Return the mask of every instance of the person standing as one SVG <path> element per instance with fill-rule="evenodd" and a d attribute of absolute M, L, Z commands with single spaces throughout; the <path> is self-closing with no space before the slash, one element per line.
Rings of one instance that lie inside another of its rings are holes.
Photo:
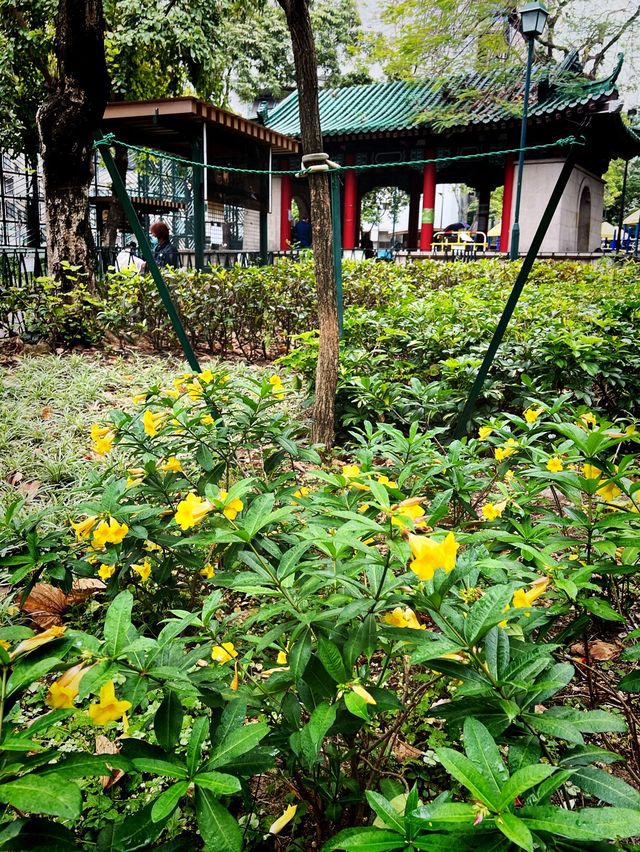
<path fill-rule="evenodd" d="M 160 220 L 153 223 L 149 229 L 151 245 L 154 252 L 154 259 L 159 267 L 169 266 L 175 268 L 179 268 L 180 264 L 180 258 L 177 250 L 170 240 L 168 227 L 165 222 Z"/>

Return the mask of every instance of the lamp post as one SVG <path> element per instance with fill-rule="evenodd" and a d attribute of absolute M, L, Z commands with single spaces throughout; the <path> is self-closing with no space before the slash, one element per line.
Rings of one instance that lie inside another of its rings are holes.
<path fill-rule="evenodd" d="M 440 198 L 440 224 L 439 226 L 442 231 L 443 225 L 443 219 L 444 197 L 444 192 L 438 192 L 437 194 Z"/>
<path fill-rule="evenodd" d="M 526 143 L 527 122 L 532 69 L 535 40 L 544 30 L 548 16 L 548 11 L 544 5 L 537 0 L 528 4 L 519 10 L 520 18 L 520 30 L 528 45 L 522 118 L 515 205 L 514 210 L 514 221 L 511 232 L 510 251 L 510 260 L 518 259 L 520 233 L 519 218 L 524 160 L 524 150 Z"/>

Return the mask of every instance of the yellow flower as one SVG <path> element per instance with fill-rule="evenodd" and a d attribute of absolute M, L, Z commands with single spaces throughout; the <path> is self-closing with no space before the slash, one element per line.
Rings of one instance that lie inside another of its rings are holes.
<path fill-rule="evenodd" d="M 557 456 L 548 459 L 546 466 L 547 470 L 551 472 L 559 472 L 563 470 L 564 466 L 562 460 Z"/>
<path fill-rule="evenodd" d="M 167 388 L 162 391 L 163 394 L 171 399 L 176 400 L 180 395 L 180 393 L 177 389 Z"/>
<path fill-rule="evenodd" d="M 370 507 L 371 506 L 367 503 L 361 503 L 358 508 L 358 512 L 361 513 L 365 513 Z"/>
<path fill-rule="evenodd" d="M 228 520 L 233 521 L 242 510 L 244 507 L 242 500 L 235 498 L 229 502 L 225 503 L 228 497 L 228 492 L 225 490 L 220 490 L 219 494 L 219 498 L 223 503 L 223 514 Z"/>
<path fill-rule="evenodd" d="M 621 490 L 614 482 L 609 481 L 595 492 L 607 502 L 611 502 L 623 492 Z"/>
<path fill-rule="evenodd" d="M 356 477 L 360 475 L 360 469 L 358 465 L 343 465 L 342 468 L 342 476 L 348 479 Z"/>
<path fill-rule="evenodd" d="M 162 552 L 162 546 L 150 540 L 145 540 L 144 545 L 145 550 L 150 552 L 157 551 Z"/>
<path fill-rule="evenodd" d="M 72 708 L 74 699 L 78 696 L 80 683 L 83 676 L 91 667 L 86 667 L 82 662 L 69 669 L 57 680 L 49 687 L 46 699 L 46 703 L 53 709 L 68 709 Z"/>
<path fill-rule="evenodd" d="M 277 664 L 282 665 L 287 665 L 288 661 L 288 656 L 286 652 L 287 651 L 280 650 L 277 656 L 277 661 L 276 659 Z"/>
<path fill-rule="evenodd" d="M 175 456 L 170 456 L 161 466 L 161 470 L 172 472 L 181 472 L 182 468 L 180 460 Z"/>
<path fill-rule="evenodd" d="M 302 498 L 307 496 L 311 491 L 310 487 L 302 486 L 294 492 L 293 495 L 294 498 Z"/>
<path fill-rule="evenodd" d="M 493 432 L 493 428 L 486 426 L 480 426 L 478 432 L 478 436 L 480 440 L 486 440 Z"/>
<path fill-rule="evenodd" d="M 21 641 L 14 650 L 11 655 L 12 659 L 18 655 L 32 650 L 42 645 L 55 640 L 63 636 L 67 628 L 64 626 L 54 626 L 41 633 Z"/>
<path fill-rule="evenodd" d="M 425 536 L 409 535 L 409 544 L 414 558 L 409 567 L 421 580 L 429 580 L 433 578 L 435 571 L 441 568 L 448 573 L 455 567 L 456 555 L 459 546 L 454 535 L 451 531 L 441 543 Z"/>
<path fill-rule="evenodd" d="M 174 518 L 183 531 L 198 524 L 213 508 L 212 504 L 208 501 L 203 499 L 193 492 L 190 492 L 185 499 L 179 502 L 177 508 Z"/>
<path fill-rule="evenodd" d="M 200 373 L 198 377 L 200 381 L 206 384 L 210 383 L 214 378 L 214 374 L 210 369 L 206 369 Z"/>
<path fill-rule="evenodd" d="M 145 433 L 152 438 L 158 434 L 158 430 L 163 419 L 163 414 L 159 412 L 154 414 L 149 408 L 144 413 L 142 420 Z"/>
<path fill-rule="evenodd" d="M 75 532 L 77 541 L 88 539 L 97 521 L 97 516 L 90 516 L 83 521 L 76 523 L 71 522 L 71 525 Z"/>
<path fill-rule="evenodd" d="M 121 718 L 132 706 L 129 701 L 121 700 L 116 700 L 114 683 L 111 679 L 100 688 L 99 703 L 90 705 L 89 710 L 89 715 L 94 725 L 105 725 L 111 721 L 116 721 Z"/>
<path fill-rule="evenodd" d="M 7 640 L 0 640 L 0 647 L 1 647 L 5 650 L 9 650 L 11 646 L 9 641 Z"/>
<path fill-rule="evenodd" d="M 104 456 L 108 455 L 112 448 L 115 436 L 115 433 L 111 430 L 105 427 L 100 427 L 96 424 L 93 424 L 91 428 L 91 432 L 93 443 L 92 449 L 97 455 Z"/>
<path fill-rule="evenodd" d="M 200 421 L 202 425 L 208 426 L 213 425 L 214 425 L 215 421 L 212 415 L 210 414 L 206 414 L 202 416 Z"/>
<path fill-rule="evenodd" d="M 127 471 L 128 475 L 127 483 L 127 487 L 131 487 L 136 486 L 142 483 L 144 479 L 145 473 L 143 468 L 132 468 Z"/>
<path fill-rule="evenodd" d="M 583 465 L 583 476 L 588 479 L 599 479 L 601 475 L 602 471 L 598 468 L 593 465 L 587 463 Z"/>
<path fill-rule="evenodd" d="M 142 582 L 147 582 L 149 579 L 151 574 L 152 566 L 150 559 L 146 557 L 141 564 L 134 564 L 131 566 L 132 570 L 140 576 Z"/>
<path fill-rule="evenodd" d="M 588 412 L 581 415 L 576 425 L 580 426 L 586 429 L 591 428 L 595 428 L 597 424 L 597 420 L 595 416 L 592 412 Z"/>
<path fill-rule="evenodd" d="M 490 521 L 494 520 L 502 515 L 507 504 L 507 501 L 501 501 L 497 503 L 486 503 L 482 508 L 482 513 L 485 519 Z"/>
<path fill-rule="evenodd" d="M 280 817 L 273 822 L 269 829 L 269 834 L 274 835 L 278 835 L 282 830 L 295 816 L 297 809 L 297 805 L 289 805 Z"/>
<path fill-rule="evenodd" d="M 147 393 L 140 393 L 142 394 L 137 394 L 132 397 L 132 402 L 135 404 L 140 404 L 146 401 L 147 397 Z"/>
<path fill-rule="evenodd" d="M 518 445 L 516 440 L 512 438 L 509 438 L 503 447 L 499 447 L 494 450 L 494 456 L 497 461 L 500 462 L 514 454 Z"/>
<path fill-rule="evenodd" d="M 223 665 L 238 656 L 238 654 L 233 643 L 231 642 L 227 642 L 212 648 L 211 654 L 212 660 L 220 665 Z"/>
<path fill-rule="evenodd" d="M 284 387 L 280 377 L 276 375 L 269 377 L 269 380 L 268 380 L 272 387 L 272 392 L 274 396 L 278 399 L 283 399 L 285 394 L 284 393 Z"/>
<path fill-rule="evenodd" d="M 391 489 L 399 488 L 397 482 L 391 480 L 385 475 L 379 475 L 376 480 L 381 484 L 386 486 Z"/>
<path fill-rule="evenodd" d="M 513 608 L 528 608 L 532 606 L 534 602 L 546 592 L 550 581 L 548 577 L 543 577 L 531 584 L 531 588 L 528 591 L 523 588 L 517 589 L 514 593 L 512 603 Z"/>
<path fill-rule="evenodd" d="M 198 379 L 194 379 L 193 381 L 187 384 L 187 389 L 189 397 L 193 400 L 198 400 L 203 394 L 203 388 Z"/>
<path fill-rule="evenodd" d="M 115 571 L 115 565 L 102 564 L 98 571 L 98 575 L 102 580 L 106 582 L 113 575 Z"/>
<path fill-rule="evenodd" d="M 544 410 L 543 408 L 535 409 L 529 408 L 524 411 L 523 415 L 527 423 L 530 424 L 534 424 L 540 415 Z"/>
<path fill-rule="evenodd" d="M 125 523 L 120 524 L 116 519 L 111 517 L 108 522 L 102 521 L 98 524 L 93 533 L 92 546 L 94 550 L 102 550 L 109 543 L 120 544 L 128 532 L 129 528 Z"/>
<path fill-rule="evenodd" d="M 207 563 L 204 568 L 200 570 L 200 574 L 206 579 L 213 579 L 215 576 L 215 568 L 211 563 Z"/>
<path fill-rule="evenodd" d="M 400 505 L 393 509 L 391 513 L 391 521 L 392 525 L 397 526 L 404 529 L 409 527 L 420 518 L 424 517 L 424 509 L 420 504 L 415 503 L 408 505 Z"/>
<path fill-rule="evenodd" d="M 420 625 L 414 612 L 409 607 L 403 608 L 397 607 L 391 612 L 384 615 L 381 621 L 394 627 L 426 630 L 426 625 Z"/>
<path fill-rule="evenodd" d="M 510 469 L 505 472 L 504 477 L 505 481 L 510 482 L 511 480 L 514 476 L 514 471 Z"/>
<path fill-rule="evenodd" d="M 371 695 L 362 685 L 354 683 L 350 685 L 351 690 L 357 695 L 364 700 L 366 704 L 375 705 L 376 703 L 375 699 Z"/>

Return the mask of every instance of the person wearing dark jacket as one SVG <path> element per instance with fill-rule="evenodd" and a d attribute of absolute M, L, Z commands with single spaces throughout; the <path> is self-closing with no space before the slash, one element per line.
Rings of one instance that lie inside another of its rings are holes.
<path fill-rule="evenodd" d="M 169 238 L 169 230 L 167 224 L 162 221 L 156 221 L 150 227 L 151 244 L 154 251 L 154 259 L 159 267 L 170 266 L 174 268 L 179 268 L 180 264 L 180 260 L 178 252 L 176 248 L 171 242 Z"/>

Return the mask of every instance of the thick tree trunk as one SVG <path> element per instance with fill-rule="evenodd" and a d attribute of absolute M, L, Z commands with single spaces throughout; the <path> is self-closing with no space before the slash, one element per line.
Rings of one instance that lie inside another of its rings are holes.
<path fill-rule="evenodd" d="M 334 436 L 335 401 L 338 371 L 339 345 L 338 324 L 333 257 L 329 179 L 326 173 L 309 174 L 311 223 L 318 302 L 318 312 L 320 336 L 316 380 L 312 439 L 330 448 L 333 444 Z M 323 143 L 319 116 L 317 62 L 314 39 L 309 13 L 308 0 L 278 0 L 286 15 L 291 36 L 299 98 L 300 123 L 303 149 L 305 154 L 322 152 Z"/>
<path fill-rule="evenodd" d="M 52 89 L 36 114 L 43 162 L 47 233 L 48 272 L 66 288 L 73 286 L 65 270 L 65 262 L 74 266 L 91 284 L 94 274 L 94 242 L 90 227 L 88 196 L 93 170 L 93 133 L 99 127 L 107 100 L 109 86 L 104 53 L 104 23 L 102 0 L 59 0 L 56 22 L 55 48 L 57 73 Z"/>

